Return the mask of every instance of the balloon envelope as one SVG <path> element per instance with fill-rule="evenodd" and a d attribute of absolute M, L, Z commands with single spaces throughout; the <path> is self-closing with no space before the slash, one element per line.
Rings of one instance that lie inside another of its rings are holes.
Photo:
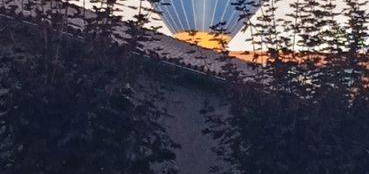
<path fill-rule="evenodd" d="M 242 27 L 243 23 L 239 21 L 240 12 L 236 10 L 234 6 L 231 4 L 235 0 L 162 0 L 160 4 L 155 6 L 155 8 L 163 13 L 163 19 L 170 30 L 174 34 L 192 30 L 209 33 L 211 30 L 209 27 L 217 24 L 221 22 L 226 22 L 227 31 L 231 37 L 237 34 Z"/>

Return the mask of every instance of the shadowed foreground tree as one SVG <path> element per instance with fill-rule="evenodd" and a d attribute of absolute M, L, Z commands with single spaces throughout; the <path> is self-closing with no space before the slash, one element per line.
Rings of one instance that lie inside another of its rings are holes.
<path fill-rule="evenodd" d="M 0 27 L 1 31 L 0 38 L 0 105 L 0 172 L 6 174 L 31 173 L 69 173 L 73 174 L 92 173 L 104 173 L 141 174 L 154 173 L 160 169 L 166 173 L 176 173 L 173 163 L 175 156 L 172 150 L 178 146 L 167 136 L 165 129 L 157 122 L 161 118 L 167 116 L 167 113 L 156 107 L 151 99 L 139 97 L 136 81 L 137 73 L 141 71 L 139 63 L 133 60 L 142 55 L 127 51 L 127 45 L 119 46 L 108 39 L 113 37 L 114 27 L 117 20 L 111 17 L 111 7 L 108 3 L 105 9 L 99 8 L 98 16 L 90 21 L 95 27 L 88 32 L 88 42 L 76 39 L 54 31 L 46 24 L 39 28 L 16 20 L 12 21 L 1 18 Z"/>
<path fill-rule="evenodd" d="M 329 173 L 361 173 L 365 174 L 369 172 L 369 92 L 367 86 L 368 71 L 367 64 L 368 55 L 365 49 L 368 45 L 365 41 L 369 32 L 367 26 L 368 13 L 363 10 L 364 1 L 344 1 L 347 6 L 343 14 L 349 19 L 346 23 L 339 25 L 333 21 L 336 15 L 336 1 L 328 1 L 296 0 L 290 5 L 295 11 L 289 17 L 281 19 L 274 15 L 276 0 L 264 0 L 262 7 L 263 12 L 254 25 L 247 21 L 247 25 L 254 26 L 256 32 L 253 36 L 260 36 L 259 42 L 253 42 L 256 46 L 266 48 L 266 53 L 270 58 L 266 66 L 260 71 L 261 83 L 243 83 L 235 80 L 229 91 L 231 103 L 231 116 L 224 118 L 213 114 L 214 108 L 206 106 L 202 112 L 208 118 L 209 127 L 204 131 L 220 142 L 214 149 L 220 159 L 230 163 L 231 168 L 214 168 L 216 173 L 275 174 L 294 173 L 304 174 Z M 291 56 L 284 57 L 289 50 L 293 51 L 293 58 L 304 58 L 304 62 L 297 64 L 281 60 L 288 60 Z M 289 29 L 293 37 L 289 41 L 277 28 L 287 27 L 293 27 Z M 324 65 L 321 64 L 322 58 L 326 61 Z M 295 48 L 295 44 L 304 49 Z M 333 54 L 326 54 L 328 49 Z M 293 38 L 303 38 L 298 40 Z"/>

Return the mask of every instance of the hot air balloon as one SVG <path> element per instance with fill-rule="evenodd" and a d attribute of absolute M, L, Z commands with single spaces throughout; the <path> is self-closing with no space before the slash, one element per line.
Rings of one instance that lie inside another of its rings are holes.
<path fill-rule="evenodd" d="M 237 34 L 244 24 L 239 20 L 240 12 L 236 10 L 234 6 L 231 3 L 235 0 L 162 0 L 160 4 L 156 4 L 155 7 L 158 11 L 162 12 L 162 18 L 169 29 L 177 39 L 191 42 L 195 42 L 200 46 L 212 49 L 218 49 L 222 46 L 219 44 L 219 37 L 224 41 L 228 42 Z M 227 34 L 218 36 L 218 39 L 214 39 L 214 34 L 211 34 L 212 30 L 210 27 L 223 22 L 225 22 L 222 27 L 227 29 Z M 196 31 L 196 33 L 191 32 L 189 31 Z"/>

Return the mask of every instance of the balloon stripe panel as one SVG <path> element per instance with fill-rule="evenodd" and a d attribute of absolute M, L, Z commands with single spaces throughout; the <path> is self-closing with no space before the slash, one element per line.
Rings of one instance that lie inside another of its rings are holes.
<path fill-rule="evenodd" d="M 227 22 L 227 28 L 231 36 L 233 36 L 243 27 L 242 21 L 238 21 L 240 13 L 230 4 L 235 0 L 163 0 L 161 5 L 156 7 L 163 12 L 163 18 L 166 24 L 176 33 L 184 31 L 193 30 L 208 32 L 211 31 L 210 27 L 220 22 Z M 167 3 L 171 4 L 170 6 L 166 5 L 162 5 Z"/>

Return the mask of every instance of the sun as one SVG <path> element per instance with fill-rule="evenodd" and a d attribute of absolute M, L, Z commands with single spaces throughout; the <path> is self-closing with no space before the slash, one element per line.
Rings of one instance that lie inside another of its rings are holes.
<path fill-rule="evenodd" d="M 227 35 L 216 35 L 211 33 L 205 32 L 180 32 L 176 34 L 175 33 L 174 37 L 179 40 L 184 41 L 189 43 L 198 45 L 198 46 L 210 49 L 217 50 L 222 50 L 226 49 L 225 47 L 229 42 L 231 39 L 231 37 Z"/>

